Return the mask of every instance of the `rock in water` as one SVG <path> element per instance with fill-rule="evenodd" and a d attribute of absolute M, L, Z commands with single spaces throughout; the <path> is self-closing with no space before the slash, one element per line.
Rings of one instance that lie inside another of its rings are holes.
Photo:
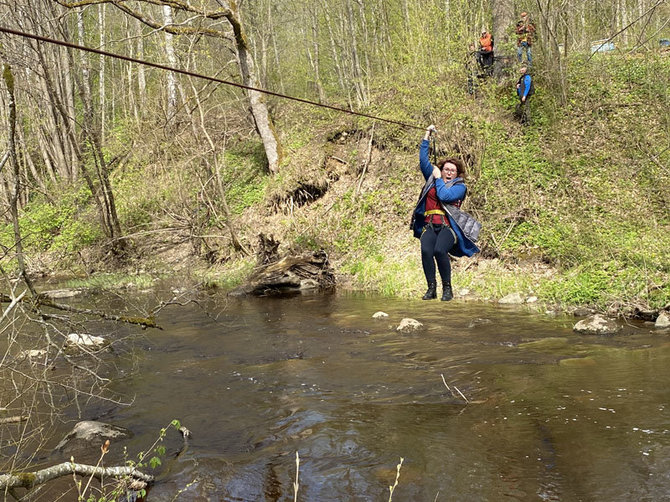
<path fill-rule="evenodd" d="M 580 321 L 575 324 L 573 328 L 574 331 L 581 334 L 604 335 L 612 335 L 618 333 L 621 329 L 621 327 L 615 320 L 606 318 L 598 314 L 596 314 Z"/>
<path fill-rule="evenodd" d="M 396 329 L 401 332 L 406 333 L 417 331 L 423 327 L 423 324 L 416 320 L 411 318 L 403 318 L 399 325 Z"/>

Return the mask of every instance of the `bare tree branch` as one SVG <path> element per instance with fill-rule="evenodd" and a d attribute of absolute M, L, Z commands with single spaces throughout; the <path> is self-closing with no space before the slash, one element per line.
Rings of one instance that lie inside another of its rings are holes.
<path fill-rule="evenodd" d="M 0 418 L 0 425 L 5 424 L 18 423 L 26 421 L 30 418 L 26 416 L 14 416 L 10 417 Z"/>
<path fill-rule="evenodd" d="M 48 468 L 33 472 L 28 472 L 17 474 L 6 474 L 0 475 L 0 489 L 4 490 L 21 487 L 29 489 L 57 478 L 73 474 L 77 474 L 83 476 L 93 476 L 97 478 L 108 477 L 131 477 L 149 484 L 154 480 L 153 476 L 145 474 L 131 466 L 99 467 L 85 464 L 77 464 L 73 462 L 65 462 Z"/>
<path fill-rule="evenodd" d="M 42 306 L 79 314 L 96 316 L 108 320 L 122 322 L 139 325 L 146 328 L 147 327 L 162 329 L 155 321 L 154 317 L 128 316 L 122 316 L 111 314 L 98 310 L 77 308 L 69 305 L 57 303 L 47 299 L 44 295 L 39 295 L 35 298 L 23 298 L 15 299 L 5 294 L 0 293 L 0 303 L 12 303 L 18 300 L 24 303 L 32 303 L 37 307 Z"/>

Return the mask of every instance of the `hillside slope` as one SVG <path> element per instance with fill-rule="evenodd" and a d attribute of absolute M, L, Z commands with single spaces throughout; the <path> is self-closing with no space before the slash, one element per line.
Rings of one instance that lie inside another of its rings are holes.
<path fill-rule="evenodd" d="M 461 156 L 467 163 L 469 196 L 464 207 L 482 221 L 481 254 L 454 262 L 454 288 L 469 297 L 496 300 L 512 292 L 539 297 L 540 303 L 590 307 L 627 314 L 670 306 L 670 94 L 670 57 L 664 55 L 603 57 L 574 61 L 564 79 L 536 70 L 537 91 L 532 104 L 532 125 L 523 130 L 513 118 L 515 76 L 480 81 L 475 97 L 467 94 L 463 69 L 453 65 L 428 71 L 417 86 L 416 77 L 404 76 L 374 84 L 372 104 L 363 112 L 420 126 L 438 125 L 437 153 Z M 225 204 L 214 201 L 195 159 L 162 143 L 144 143 L 139 135 L 132 159 L 113 174 L 120 219 L 130 243 L 124 260 L 111 259 L 98 228 L 94 210 L 81 187 L 60 188 L 47 199 L 31 201 L 22 220 L 32 271 L 53 270 L 91 277 L 104 270 L 179 272 L 228 287 L 240 282 L 253 270 L 259 234 L 274 236 L 284 254 L 309 249 L 326 249 L 341 286 L 415 298 L 424 288 L 417 243 L 409 230 L 410 215 L 423 181 L 418 168 L 418 147 L 423 131 L 291 103 L 276 102 L 274 108 L 287 159 L 278 176 L 272 178 L 263 172 L 259 144 L 249 137 L 227 146 L 220 158 Z M 241 244 L 235 249 L 231 240 L 231 228 Z M 6 227 L 2 241 L 11 242 L 11 230 Z"/>

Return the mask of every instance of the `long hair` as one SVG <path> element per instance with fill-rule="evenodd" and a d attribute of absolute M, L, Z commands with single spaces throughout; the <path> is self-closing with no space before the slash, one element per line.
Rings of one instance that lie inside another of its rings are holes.
<path fill-rule="evenodd" d="M 441 171 L 445 163 L 450 163 L 456 166 L 457 170 L 457 176 L 463 178 L 466 176 L 466 171 L 464 163 L 460 159 L 454 158 L 443 158 L 438 161 L 437 166 Z"/>

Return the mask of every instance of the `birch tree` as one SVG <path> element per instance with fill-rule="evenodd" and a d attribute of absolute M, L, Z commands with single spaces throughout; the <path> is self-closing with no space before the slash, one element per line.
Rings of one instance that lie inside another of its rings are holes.
<path fill-rule="evenodd" d="M 169 123 L 173 119 L 177 108 L 177 79 L 175 73 L 168 71 L 167 78 L 167 119 Z M 168 63 L 170 67 L 177 67 L 177 59 L 174 44 L 174 36 L 169 32 L 165 32 L 165 50 Z M 173 18 L 172 7 L 169 5 L 162 5 L 163 17 L 165 26 L 173 26 Z"/>

